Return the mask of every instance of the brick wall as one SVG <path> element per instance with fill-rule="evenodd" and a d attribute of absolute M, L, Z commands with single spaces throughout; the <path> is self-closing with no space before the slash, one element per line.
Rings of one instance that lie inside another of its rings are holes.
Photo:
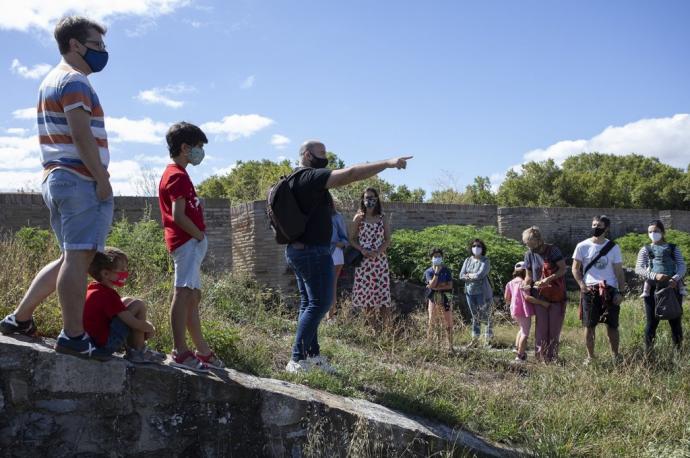
<path fill-rule="evenodd" d="M 204 268 L 212 268 L 231 269 L 232 247 L 229 221 L 230 217 L 230 207 L 228 201 L 223 199 L 205 199 L 204 204 L 205 218 L 209 243 L 209 254 L 204 263 Z M 14 232 L 26 226 L 39 227 L 45 229 L 50 229 L 49 212 L 40 194 L 16 193 L 0 194 L 0 232 Z M 114 221 L 124 218 L 132 223 L 141 219 L 146 212 L 155 220 L 161 222 L 157 197 L 115 197 Z"/>
<path fill-rule="evenodd" d="M 539 225 L 546 239 L 558 243 L 566 251 L 588 236 L 592 216 L 605 213 L 612 219 L 612 236 L 617 237 L 631 231 L 644 232 L 650 219 L 660 218 L 668 228 L 690 231 L 690 212 L 674 210 L 565 208 L 535 208 L 529 207 L 499 208 L 495 206 L 392 203 L 384 203 L 384 210 L 394 230 L 404 228 L 417 230 L 441 224 L 470 224 L 478 226 L 496 226 L 502 235 L 519 240 L 524 229 L 532 225 Z M 204 201 L 209 247 L 205 268 L 248 271 L 263 283 L 290 293 L 296 292 L 294 276 L 285 264 L 284 247 L 275 243 L 265 212 L 266 201 L 257 201 L 230 207 L 228 201 L 221 199 L 208 199 Z M 0 231 L 15 231 L 25 226 L 49 227 L 49 214 L 39 194 L 0 194 Z M 115 197 L 115 219 L 124 218 L 133 222 L 141 218 L 146 210 L 153 219 L 160 220 L 157 199 L 141 197 Z M 351 222 L 355 209 L 343 209 L 346 221 Z"/>
<path fill-rule="evenodd" d="M 498 208 L 498 223 L 499 233 L 510 238 L 521 240 L 522 231 L 532 225 L 539 226 L 545 239 L 561 245 L 565 248 L 572 248 L 576 244 L 590 235 L 592 216 L 606 214 L 611 220 L 611 234 L 614 239 L 629 232 L 645 232 L 649 221 L 659 217 L 659 211 L 647 209 L 612 209 L 578 208 L 511 207 L 511 208 Z M 690 230 L 690 226 L 685 226 L 684 230 Z M 690 216 L 690 212 L 679 212 L 687 214 Z"/>

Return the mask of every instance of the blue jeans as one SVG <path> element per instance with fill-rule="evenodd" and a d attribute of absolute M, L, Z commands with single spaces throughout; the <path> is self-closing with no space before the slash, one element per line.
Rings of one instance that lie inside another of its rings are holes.
<path fill-rule="evenodd" d="M 486 327 L 485 334 L 487 338 L 493 337 L 491 318 L 491 313 L 490 300 L 485 300 L 483 294 L 466 294 L 467 301 L 472 317 L 472 337 L 479 337 L 481 333 L 481 323 L 486 321 Z"/>
<path fill-rule="evenodd" d="M 96 195 L 96 183 L 79 177 L 71 172 L 59 169 L 51 172 L 42 185 L 43 199 L 50 211 L 50 224 L 58 240 L 61 251 L 72 250 L 94 250 L 103 251 L 106 238 L 110 230 L 113 216 L 114 203 L 113 196 L 101 202 Z"/>
<path fill-rule="evenodd" d="M 128 325 L 123 322 L 119 317 L 115 316 L 111 321 L 110 326 L 108 340 L 103 348 L 110 353 L 113 353 L 121 350 L 126 343 L 131 330 Z"/>
<path fill-rule="evenodd" d="M 288 245 L 285 252 L 287 264 L 294 270 L 300 295 L 300 304 L 297 328 L 292 354 L 292 360 L 297 361 L 319 355 L 320 351 L 317 334 L 319 323 L 328 311 L 331 305 L 333 293 L 334 268 L 329 245 L 307 245 L 301 250 Z"/>

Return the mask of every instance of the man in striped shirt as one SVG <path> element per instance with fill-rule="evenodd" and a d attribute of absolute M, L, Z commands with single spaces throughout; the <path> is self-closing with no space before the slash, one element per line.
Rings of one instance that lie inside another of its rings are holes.
<path fill-rule="evenodd" d="M 61 62 L 47 75 L 40 86 L 37 110 L 37 119 L 42 163 L 44 170 L 42 189 L 44 200 L 50 211 L 51 226 L 60 244 L 61 254 L 60 258 L 46 265 L 36 276 L 15 312 L 0 322 L 0 331 L 5 334 L 17 334 L 33 335 L 37 331 L 32 317 L 34 309 L 56 289 L 63 316 L 63 329 L 56 343 L 55 350 L 83 357 L 98 357 L 93 341 L 84 331 L 82 320 L 88 268 L 97 250 L 103 250 L 113 217 L 113 197 L 107 169 L 110 160 L 103 111 L 99 100 L 87 77 L 91 73 L 101 71 L 107 62 L 108 56 L 103 38 L 105 27 L 91 20 L 77 16 L 63 18 L 56 26 L 54 35 L 62 58 Z"/>

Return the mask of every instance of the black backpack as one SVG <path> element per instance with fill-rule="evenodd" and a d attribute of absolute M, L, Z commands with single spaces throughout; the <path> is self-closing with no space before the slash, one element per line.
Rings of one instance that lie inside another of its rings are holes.
<path fill-rule="evenodd" d="M 289 175 L 281 177 L 278 182 L 269 189 L 267 197 L 267 206 L 266 210 L 270 225 L 274 233 L 275 239 L 278 244 L 288 244 L 296 240 L 304 234 L 309 216 L 303 213 L 297 201 L 290 185 L 290 181 L 302 172 L 310 169 L 306 168 L 300 168 Z"/>

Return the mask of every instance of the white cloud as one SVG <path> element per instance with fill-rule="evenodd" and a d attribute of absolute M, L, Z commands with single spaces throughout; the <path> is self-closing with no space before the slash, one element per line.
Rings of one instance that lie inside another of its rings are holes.
<path fill-rule="evenodd" d="M 561 164 L 567 157 L 585 152 L 597 152 L 609 154 L 622 155 L 636 153 L 646 156 L 659 158 L 662 162 L 685 169 L 688 165 L 690 154 L 690 114 L 677 114 L 671 117 L 644 119 L 620 126 L 609 126 L 600 133 L 589 139 L 567 140 L 560 141 L 542 149 L 531 150 L 524 155 L 525 161 L 542 161 L 550 158 Z"/>
<path fill-rule="evenodd" d="M 14 171 L 30 169 L 40 169 L 40 162 L 39 158 L 40 150 L 38 139 L 36 135 L 28 137 L 18 136 L 0 136 L 0 170 L 7 170 Z"/>
<path fill-rule="evenodd" d="M 166 165 L 172 161 L 168 155 L 163 156 L 141 155 L 137 155 L 134 159 L 141 163 L 145 163 L 162 165 Z"/>
<path fill-rule="evenodd" d="M 20 190 L 27 192 L 40 192 L 41 186 L 41 181 L 42 173 L 40 169 L 35 171 L 6 171 L 0 169 L 0 191 L 9 192 L 16 192 Z"/>
<path fill-rule="evenodd" d="M 257 132 L 275 123 L 272 119 L 255 114 L 243 115 L 234 114 L 229 116 L 225 116 L 221 122 L 208 122 L 201 125 L 201 128 L 206 132 L 211 134 L 224 135 L 228 141 L 233 141 L 243 137 L 249 137 L 253 135 Z"/>
<path fill-rule="evenodd" d="M 185 102 L 172 99 L 160 93 L 155 89 L 140 91 L 136 98 L 141 101 L 146 103 L 153 104 L 161 104 L 167 106 L 171 108 L 179 108 L 183 106 Z"/>
<path fill-rule="evenodd" d="M 22 128 L 8 128 L 7 130 L 6 128 L 6 133 L 11 134 L 9 135 L 23 136 L 27 134 L 28 133 L 28 129 Z"/>
<path fill-rule="evenodd" d="M 249 89 L 253 87 L 255 82 L 255 76 L 253 75 L 249 75 L 241 84 L 241 89 Z"/>
<path fill-rule="evenodd" d="M 289 138 L 283 135 L 277 134 L 273 134 L 275 135 L 272 135 L 270 143 L 277 149 L 281 150 L 285 148 L 291 141 Z"/>
<path fill-rule="evenodd" d="M 29 107 L 31 108 L 26 108 L 14 110 L 12 114 L 15 119 L 35 120 L 37 116 L 37 108 L 33 107 Z"/>
<path fill-rule="evenodd" d="M 30 68 L 22 64 L 19 60 L 15 58 L 12 62 L 10 69 L 13 73 L 27 79 L 38 79 L 45 75 L 51 70 L 52 66 L 49 64 L 37 64 Z"/>
<path fill-rule="evenodd" d="M 36 0 L 24 0 L 20 2 L 8 0 L 1 0 L 0 5 L 2 12 L 0 16 L 0 29 L 27 31 L 31 29 L 38 29 L 51 33 L 56 23 L 61 17 L 71 14 L 80 14 L 101 21 L 118 16 L 142 16 L 151 18 L 170 13 L 176 9 L 189 4 L 189 0 L 129 0 L 107 1 L 79 0 L 54 1 Z"/>
<path fill-rule="evenodd" d="M 213 175 L 222 176 L 230 174 L 237 166 L 236 162 L 224 168 L 214 168 Z"/>
<path fill-rule="evenodd" d="M 138 95 L 135 98 L 145 103 L 152 104 L 161 104 L 173 108 L 181 108 L 186 102 L 171 98 L 170 95 L 175 95 L 183 93 L 196 91 L 196 89 L 183 83 L 177 83 L 177 84 L 140 91 Z"/>
<path fill-rule="evenodd" d="M 139 120 L 131 120 L 126 117 L 116 118 L 106 117 L 105 122 L 105 127 L 108 134 L 109 141 L 115 143 L 127 142 L 153 144 L 161 144 L 169 127 L 168 123 L 157 122 L 147 117 Z"/>

